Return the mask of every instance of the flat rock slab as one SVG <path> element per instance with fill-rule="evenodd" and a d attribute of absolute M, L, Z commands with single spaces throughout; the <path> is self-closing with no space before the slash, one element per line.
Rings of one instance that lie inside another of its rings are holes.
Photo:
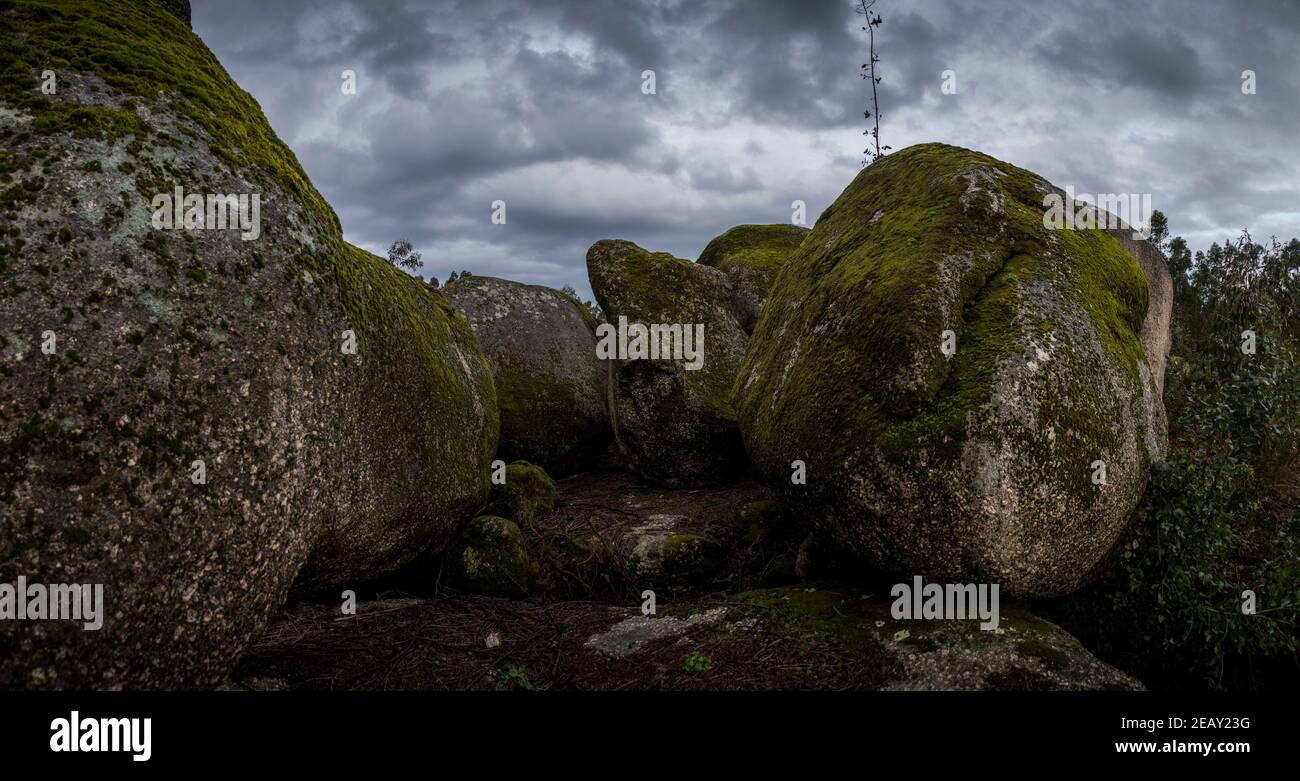
<path fill-rule="evenodd" d="M 607 656 L 621 658 L 637 653 L 653 642 L 682 636 L 694 627 L 715 623 L 723 618 L 727 611 L 725 607 L 717 607 L 682 618 L 667 616 L 661 618 L 645 615 L 633 616 L 617 623 L 606 632 L 594 636 L 587 640 L 585 647 L 593 649 Z"/>

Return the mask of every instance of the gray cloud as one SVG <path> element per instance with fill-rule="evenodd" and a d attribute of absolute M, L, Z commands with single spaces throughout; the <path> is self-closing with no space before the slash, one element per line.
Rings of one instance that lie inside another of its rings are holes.
<path fill-rule="evenodd" d="M 867 47 L 850 0 L 689 2 L 549 0 L 344 0 L 327 4 L 305 0 L 195 0 L 194 29 L 262 108 L 338 213 L 349 240 L 377 252 L 401 234 L 424 251 L 427 275 L 462 269 L 552 285 L 571 284 L 586 293 L 584 250 L 598 238 L 627 238 L 655 249 L 693 258 L 710 238 L 738 222 L 785 222 L 797 198 L 816 216 L 856 174 L 867 139 L 861 135 L 870 87 L 858 75 Z M 1300 4 L 1281 1 L 1232 4 L 1155 0 L 1137 6 L 1118 0 L 1029 7 L 1009 1 L 879 0 L 883 140 L 896 148 L 936 140 L 985 151 L 1084 192 L 1150 192 L 1173 226 L 1198 249 L 1247 227 L 1257 235 L 1300 236 L 1300 162 L 1292 135 L 1300 120 L 1300 80 L 1294 54 Z M 358 95 L 341 94 L 342 70 L 357 71 Z M 490 203 L 507 202 L 508 224 L 490 224 Z M 641 72 L 655 70 L 658 95 L 641 94 Z M 1259 94 L 1241 94 L 1241 73 L 1255 70 Z M 941 72 L 955 71 L 959 93 L 941 94 Z"/>

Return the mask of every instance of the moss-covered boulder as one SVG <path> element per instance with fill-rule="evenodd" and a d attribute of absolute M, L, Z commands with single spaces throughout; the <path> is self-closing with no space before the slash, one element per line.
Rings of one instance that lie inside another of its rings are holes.
<path fill-rule="evenodd" d="M 726 551 L 720 543 L 705 535 L 681 530 L 689 521 L 687 517 L 662 514 L 651 514 L 645 523 L 631 530 L 634 546 L 627 559 L 630 570 L 645 584 L 675 587 L 685 587 L 698 584 L 721 570 L 726 561 Z"/>
<path fill-rule="evenodd" d="M 521 530 L 514 522 L 501 517 L 485 515 L 473 518 L 460 532 L 446 552 L 446 562 L 451 581 L 457 588 L 474 593 L 502 597 L 520 597 L 527 594 L 530 580 L 529 560 Z"/>
<path fill-rule="evenodd" d="M 505 466 L 505 483 L 493 485 L 491 491 L 494 507 L 520 524 L 528 525 L 543 515 L 555 509 L 558 495 L 556 484 L 544 469 L 522 460 Z"/>
<path fill-rule="evenodd" d="M 748 339 L 731 308 L 731 283 L 724 272 L 663 253 L 651 253 L 628 241 L 606 240 L 593 245 L 586 256 L 589 281 L 611 328 L 627 330 L 633 326 L 681 326 L 682 332 L 703 325 L 702 359 L 697 368 L 688 368 L 689 360 L 665 356 L 662 347 L 658 359 L 623 360 L 621 354 L 610 360 L 609 408 L 617 442 L 637 472 L 653 482 L 672 487 L 698 486 L 728 481 L 744 471 L 745 463 L 730 394 Z"/>
<path fill-rule="evenodd" d="M 800 245 L 809 232 L 809 228 L 788 224 L 742 225 L 730 229 L 711 241 L 702 252 L 697 262 L 723 270 L 731 280 L 733 311 L 746 333 L 752 333 L 773 280 L 780 269 Z"/>
<path fill-rule="evenodd" d="M 788 519 L 788 514 L 783 504 L 779 500 L 767 498 L 757 500 L 744 504 L 737 510 L 736 518 L 745 539 L 750 540 L 757 540 L 770 533 L 774 529 L 781 527 Z"/>
<path fill-rule="evenodd" d="M 337 220 L 249 95 L 237 87 L 199 39 L 159 1 L 16 1 L 0 14 L 0 376 L 0 573 L 38 583 L 102 583 L 107 615 L 99 632 L 70 621 L 0 622 L 0 687 L 202 687 L 216 684 L 283 602 L 301 571 L 304 587 L 336 587 L 374 577 L 446 542 L 456 527 L 488 498 L 488 462 L 497 445 L 497 411 L 490 370 L 467 322 L 444 298 L 385 262 L 343 242 Z M 211 220 L 213 196 L 244 196 L 246 222 L 235 228 Z M 184 203 L 181 223 L 169 228 L 154 199 L 178 189 L 207 208 Z M 53 95 L 41 91 L 45 68 L 57 74 Z"/>
<path fill-rule="evenodd" d="M 725 551 L 719 543 L 704 536 L 688 534 L 670 536 L 659 551 L 661 572 L 667 577 L 690 581 L 698 581 L 716 573 L 722 568 L 726 557 Z"/>
<path fill-rule="evenodd" d="M 387 573 L 446 543 L 456 525 L 484 504 L 488 489 L 488 466 L 497 443 L 498 421 L 491 371 L 466 320 L 441 296 L 375 256 L 347 246 L 341 279 L 360 286 L 360 310 L 344 313 L 364 342 L 358 353 L 361 364 L 337 380 L 351 392 L 356 417 L 348 422 L 347 437 L 332 448 L 348 467 L 339 471 L 343 505 L 325 516 L 313 552 L 295 583 L 299 591 L 340 588 Z"/>
<path fill-rule="evenodd" d="M 1029 595 L 1058 594 L 1076 589 L 1124 530 L 1145 486 L 1149 465 L 1165 448 L 1165 420 L 1158 379 L 1139 335 L 1168 325 L 1148 322 L 1149 283 L 1132 255 L 1103 230 L 1049 230 L 1044 219 L 1048 182 L 1026 171 L 973 151 L 928 143 L 892 154 L 866 168 L 827 210 L 776 279 L 737 382 L 735 403 L 750 457 L 766 482 L 786 501 L 844 545 L 879 565 L 936 580 L 999 582 L 1005 592 Z M 796 480 L 795 461 L 802 461 L 807 483 Z"/>
<path fill-rule="evenodd" d="M 570 296 L 549 288 L 469 274 L 442 288 L 450 301 L 466 315 L 492 367 L 501 417 L 500 457 L 506 460 L 524 460 L 536 463 L 557 477 L 593 467 L 613 437 L 605 402 L 607 370 L 596 357 L 594 332 L 598 324 L 586 306 Z"/>

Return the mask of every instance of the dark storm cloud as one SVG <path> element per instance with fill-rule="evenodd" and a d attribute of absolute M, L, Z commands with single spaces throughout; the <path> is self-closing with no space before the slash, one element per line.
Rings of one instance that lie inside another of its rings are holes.
<path fill-rule="evenodd" d="M 343 0 L 195 0 L 194 29 L 255 98 L 340 216 L 348 239 L 377 252 L 401 234 L 424 250 L 427 275 L 462 269 L 554 285 L 571 284 L 585 292 L 584 250 L 599 238 L 621 237 L 692 258 L 712 236 L 739 222 L 785 222 L 796 199 L 813 219 L 854 176 L 862 158 L 869 85 L 859 77 L 867 41 L 850 0 L 601 0 Z M 1300 3 L 1159 1 L 1052 4 L 878 0 L 883 141 L 897 148 L 931 139 L 979 149 L 1086 192 L 1150 192 L 1175 229 L 1200 247 L 1249 227 L 1258 235 L 1299 235 L 1300 158 L 1292 136 L 1300 121 L 1300 79 L 1293 45 L 1300 28 Z M 339 88 L 344 69 L 357 72 L 357 95 L 343 95 Z M 490 224 L 491 202 L 507 202 L 507 225 Z M 1241 94 L 1241 73 L 1256 72 L 1258 95 Z M 642 71 L 654 70 L 658 94 L 642 94 Z M 959 93 L 941 92 L 942 72 L 954 72 Z"/>
<path fill-rule="evenodd" d="M 1058 30 L 1036 48 L 1036 52 L 1053 69 L 1083 77 L 1090 77 L 1115 87 L 1142 89 L 1165 98 L 1184 100 L 1194 95 L 1211 77 L 1203 72 L 1198 53 L 1181 35 L 1171 30 L 1153 30 L 1129 28 L 1098 36 L 1084 37 L 1078 30 Z"/>

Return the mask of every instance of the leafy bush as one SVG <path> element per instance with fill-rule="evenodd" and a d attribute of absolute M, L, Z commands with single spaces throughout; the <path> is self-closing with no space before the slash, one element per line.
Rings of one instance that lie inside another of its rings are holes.
<path fill-rule="evenodd" d="M 388 261 L 393 265 L 413 271 L 423 266 L 421 253 L 415 251 L 411 242 L 404 237 L 393 242 L 388 249 L 387 256 Z"/>
<path fill-rule="evenodd" d="M 1129 539 L 1120 547 L 1110 571 L 1095 586 L 1052 607 L 1061 621 L 1102 657 L 1137 675 L 1153 688 L 1258 688 L 1300 682 L 1300 347 L 1300 243 L 1260 245 L 1247 235 L 1192 258 L 1181 238 L 1163 245 L 1174 279 L 1174 349 L 1167 372 L 1165 393 L 1173 446 L 1166 460 L 1153 466 L 1151 481 Z M 1244 331 L 1254 332 L 1255 353 L 1243 352 Z M 1255 613 L 1243 612 L 1247 591 L 1255 593 Z"/>
<path fill-rule="evenodd" d="M 1261 511 L 1252 467 L 1231 457 L 1204 456 L 1177 449 L 1153 469 L 1152 482 L 1135 524 L 1139 531 L 1121 547 L 1112 572 L 1092 589 L 1067 602 L 1062 620 L 1096 653 L 1138 676 L 1152 688 L 1252 688 L 1269 684 L 1252 673 L 1248 666 L 1282 661 L 1296 654 L 1300 596 L 1300 516 L 1293 515 L 1278 524 L 1251 524 Z M 1256 614 L 1243 614 L 1243 594 L 1247 589 L 1256 593 Z"/>
<path fill-rule="evenodd" d="M 507 664 L 499 673 L 496 690 L 501 691 L 535 691 L 536 687 L 531 681 L 525 669 L 517 665 Z"/>

